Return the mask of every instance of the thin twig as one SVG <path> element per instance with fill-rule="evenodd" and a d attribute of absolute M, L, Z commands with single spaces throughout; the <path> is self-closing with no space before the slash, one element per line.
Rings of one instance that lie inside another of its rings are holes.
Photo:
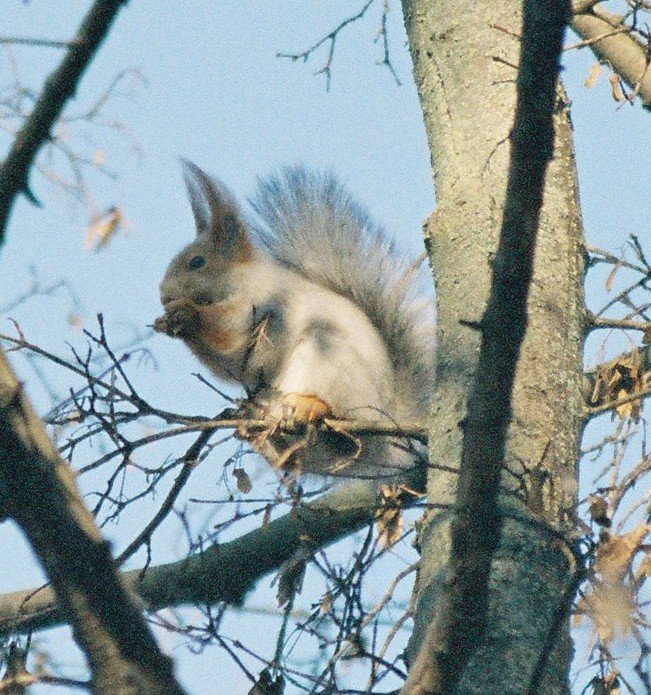
<path fill-rule="evenodd" d="M 287 58 L 293 61 L 301 60 L 305 63 L 315 51 L 327 42 L 329 42 L 328 55 L 324 66 L 314 74 L 324 74 L 326 77 L 326 89 L 329 90 L 331 81 L 331 66 L 334 55 L 335 46 L 338 35 L 348 25 L 362 18 L 375 0 L 367 0 L 358 13 L 345 19 L 335 28 L 307 49 L 299 53 L 277 53 L 275 57 L 282 58 Z"/>
<path fill-rule="evenodd" d="M 0 44 L 9 45 L 21 45 L 37 47 L 60 48 L 67 48 L 78 47 L 82 41 L 79 38 L 72 41 L 62 41 L 25 37 L 6 37 L 0 37 Z"/>

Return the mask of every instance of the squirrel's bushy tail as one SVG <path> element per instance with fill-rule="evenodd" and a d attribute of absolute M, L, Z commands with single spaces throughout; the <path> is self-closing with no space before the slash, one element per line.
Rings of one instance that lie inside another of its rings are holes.
<path fill-rule="evenodd" d="M 253 225 L 256 236 L 278 262 L 293 269 L 312 281 L 350 299 L 367 314 L 386 343 L 395 373 L 397 399 L 395 417 L 402 418 L 422 416 L 432 392 L 434 335 L 433 324 L 433 303 L 418 293 L 420 263 L 411 263 L 397 251 L 385 231 L 372 220 L 367 212 L 333 175 L 311 172 L 297 167 L 284 170 L 280 175 L 261 180 L 256 194 L 250 202 L 265 226 Z"/>

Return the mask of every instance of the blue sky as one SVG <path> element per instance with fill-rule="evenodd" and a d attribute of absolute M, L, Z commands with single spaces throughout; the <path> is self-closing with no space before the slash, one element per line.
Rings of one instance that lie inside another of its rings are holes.
<path fill-rule="evenodd" d="M 276 53 L 302 51 L 363 4 L 349 0 L 310 3 L 305 0 L 240 0 L 177 2 L 166 0 L 132 0 L 123 10 L 67 113 L 83 113 L 120 71 L 138 71 L 139 77 L 127 76 L 105 110 L 107 118 L 124 124 L 128 136 L 101 129 L 86 130 L 86 141 L 72 125 L 66 136 L 86 153 L 104 152 L 107 167 L 120 174 L 116 182 L 92 172 L 87 176 L 97 210 L 116 204 L 125 214 L 126 228 L 103 253 L 92 254 L 83 249 L 87 213 L 41 176 L 33 176 L 33 190 L 44 205 L 38 210 L 22 199 L 15 208 L 6 244 L 0 255 L 0 307 L 21 293 L 30 285 L 27 269 L 33 266 L 44 284 L 67 277 L 82 305 L 76 308 L 65 293 L 24 305 L 12 313 L 29 337 L 57 352 L 66 352 L 65 341 L 81 344 L 81 338 L 68 321 L 69 313 L 79 311 L 90 327 L 95 313 L 102 311 L 116 344 L 144 332 L 159 312 L 157 285 L 170 257 L 190 238 L 193 226 L 179 171 L 178 156 L 188 157 L 221 179 L 242 199 L 252 190 L 256 177 L 285 164 L 299 162 L 336 171 L 379 220 L 389 228 L 409 254 L 421 253 L 421 224 L 434 205 L 428 153 L 399 10 L 394 1 L 389 23 L 391 56 L 403 85 L 397 86 L 387 69 L 375 64 L 382 58 L 381 44 L 373 44 L 379 27 L 379 3 L 359 22 L 347 28 L 338 38 L 329 93 L 323 76 L 313 76 L 327 56 L 323 48 L 306 64 L 275 58 Z M 567 56 L 565 76 L 572 103 L 586 234 L 589 242 L 616 250 L 631 231 L 644 238 L 651 225 L 649 202 L 651 187 L 651 121 L 639 107 L 618 107 L 610 97 L 606 76 L 590 91 L 581 86 L 594 59 L 587 49 Z M 173 403 L 176 411 L 213 412 L 216 408 L 190 374 L 198 369 L 183 346 L 158 335 L 146 343 L 155 353 L 159 368 L 142 374 L 142 391 L 160 405 Z M 25 4 L 13 0 L 4 3 L 0 34 L 69 39 L 90 3 L 72 0 L 65 3 L 37 0 Z M 179 657 L 180 672 L 191 692 L 202 692 L 229 663 L 213 649 L 198 657 Z M 0 541 L 16 557 L 16 567 L 0 573 L 0 592 L 37 582 L 38 571 L 32 567 L 15 531 L 0 527 Z M 61 56 L 58 50 L 15 47 L 12 51 L 25 83 L 36 89 Z M 48 400 L 30 368 L 15 359 L 39 408 L 48 408 Z M 275 629 L 273 619 L 248 616 L 251 628 L 265 634 Z M 118 545 L 129 534 L 128 522 L 108 532 Z M 0 54 L 0 81 L 10 79 L 7 53 Z M 162 558 L 174 555 L 174 542 L 167 541 L 159 548 Z M 53 376 L 55 387 L 65 392 L 66 378 Z M 0 332 L 11 328 L 2 318 Z"/>

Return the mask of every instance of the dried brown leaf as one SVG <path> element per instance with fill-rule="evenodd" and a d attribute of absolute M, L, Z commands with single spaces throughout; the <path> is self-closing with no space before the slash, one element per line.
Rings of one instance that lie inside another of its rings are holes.
<path fill-rule="evenodd" d="M 597 583 L 589 594 L 585 596 L 585 611 L 594 624 L 600 639 L 607 645 L 615 639 L 627 636 L 632 630 L 634 625 L 635 603 L 630 587 L 622 584 L 618 585 L 607 585 L 603 583 Z"/>
<path fill-rule="evenodd" d="M 294 595 L 301 592 L 307 564 L 312 559 L 313 553 L 309 547 L 302 545 L 294 552 L 292 556 L 281 565 L 273 583 L 277 583 L 277 595 L 278 605 L 281 607 L 285 606 L 290 602 Z"/>
<path fill-rule="evenodd" d="M 607 400 L 614 401 L 630 396 L 643 389 L 645 385 L 641 368 L 641 362 L 639 351 L 633 350 L 627 358 L 621 359 L 604 369 L 603 376 L 607 383 Z M 640 399 L 633 399 L 616 407 L 615 411 L 621 419 L 632 418 L 636 423 L 639 419 L 642 405 Z"/>
<path fill-rule="evenodd" d="M 403 519 L 401 505 L 399 495 L 402 488 L 400 485 L 395 485 L 381 484 L 379 492 L 380 501 L 378 507 L 375 512 L 375 517 L 379 543 L 383 547 L 390 547 L 396 543 L 402 535 L 403 527 Z"/>
<path fill-rule="evenodd" d="M 624 94 L 620 77 L 614 73 L 609 77 L 609 81 L 611 86 L 611 93 L 614 100 L 619 103 L 626 100 L 626 98 Z"/>
<path fill-rule="evenodd" d="M 323 614 L 327 614 L 330 610 L 332 606 L 334 599 L 333 593 L 331 591 L 327 591 L 321 599 L 319 606 L 319 611 Z"/>
<path fill-rule="evenodd" d="M 603 496 L 594 494 L 588 497 L 589 507 L 589 512 L 590 516 L 594 522 L 602 526 L 609 527 L 611 523 L 610 512 L 609 506 L 607 501 Z"/>
<path fill-rule="evenodd" d="M 598 63 L 594 63 L 590 68 L 588 76 L 584 82 L 584 87 L 589 88 L 594 87 L 597 82 L 603 71 L 602 66 Z"/>
<path fill-rule="evenodd" d="M 98 251 L 106 247 L 123 224 L 123 216 L 119 209 L 115 207 L 111 207 L 93 218 L 85 236 L 85 247 L 87 250 Z"/>
<path fill-rule="evenodd" d="M 639 420 L 640 404 L 639 400 L 631 400 L 621 404 L 615 408 L 615 411 L 622 420 L 630 418 L 637 422 Z M 622 389 L 615 395 L 615 400 L 626 398 L 629 394 L 626 390 Z"/>
<path fill-rule="evenodd" d="M 244 494 L 248 494 L 252 489 L 252 484 L 249 475 L 242 469 L 233 469 L 232 474 L 236 479 L 236 484 L 238 491 Z"/>
<path fill-rule="evenodd" d="M 631 566 L 632 561 L 643 539 L 651 531 L 651 526 L 642 523 L 632 531 L 619 536 L 612 536 L 601 542 L 597 548 L 594 570 L 600 575 L 604 583 L 610 585 L 620 585 Z"/>
<path fill-rule="evenodd" d="M 605 285 L 605 289 L 609 292 L 611 291 L 613 286 L 616 275 L 619 270 L 622 266 L 622 260 L 618 260 L 613 267 L 609 273 L 606 280 Z"/>

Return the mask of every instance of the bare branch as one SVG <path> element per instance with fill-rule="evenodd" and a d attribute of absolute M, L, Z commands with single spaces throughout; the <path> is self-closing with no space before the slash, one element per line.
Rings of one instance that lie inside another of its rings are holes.
<path fill-rule="evenodd" d="M 71 48 L 80 45 L 80 40 L 78 39 L 71 41 L 62 41 L 25 37 L 0 37 L 0 45 L 20 45 L 36 47 L 61 48 Z"/>
<path fill-rule="evenodd" d="M 572 19 L 572 27 L 584 40 L 590 42 L 590 47 L 598 58 L 607 61 L 615 72 L 629 85 L 645 104 L 651 104 L 651 70 L 649 70 L 649 49 L 627 29 L 624 33 L 615 33 L 623 28 L 619 18 L 598 7 L 594 7 L 591 13 L 575 14 Z"/>
<path fill-rule="evenodd" d="M 50 132 L 60 115 L 68 99 L 73 96 L 79 81 L 108 32 L 118 12 L 127 0 L 96 0 L 80 26 L 78 32 L 61 64 L 49 77 L 29 117 L 15 138 L 13 145 L 0 170 L 0 244 L 3 239 L 12 206 L 19 193 L 24 193 L 34 202 L 34 198 L 29 189 L 28 177 L 30 169 L 40 149 L 50 138 Z"/>
<path fill-rule="evenodd" d="M 314 550 L 324 547 L 374 522 L 374 512 L 378 503 L 376 484 L 371 481 L 357 481 L 333 491 L 309 505 L 301 505 L 288 514 L 225 544 L 216 544 L 195 555 L 183 560 L 142 570 L 133 570 L 123 574 L 127 584 L 136 590 L 151 611 L 182 604 L 210 604 L 220 602 L 240 605 L 247 594 L 261 578 L 278 568 L 306 543 Z M 0 596 L 0 636 L 56 625 L 64 620 L 57 607 L 53 592 L 48 587 L 37 590 L 21 591 Z M 423 470 L 412 470 L 407 477 L 403 497 L 404 505 L 416 499 L 408 490 L 421 491 L 424 483 Z"/>
<path fill-rule="evenodd" d="M 299 53 L 277 53 L 275 57 L 284 58 L 290 58 L 293 62 L 300 60 L 307 62 L 313 53 L 323 45 L 328 43 L 328 55 L 324 65 L 316 74 L 324 74 L 326 77 L 326 89 L 329 90 L 331 79 L 331 67 L 337 39 L 341 31 L 349 25 L 362 18 L 375 0 L 367 0 L 360 10 L 355 14 L 342 21 L 339 25 L 307 49 Z M 383 15 L 383 22 L 386 22 L 386 12 Z M 391 69 L 390 63 L 386 63 Z M 386 40 L 386 32 L 384 35 Z M 395 74 L 392 69 L 392 74 Z"/>
<path fill-rule="evenodd" d="M 597 317 L 593 315 L 588 315 L 588 319 L 589 327 L 594 329 L 613 328 L 618 328 L 626 330 L 637 330 L 647 333 L 651 331 L 651 322 L 644 322 L 631 319 L 621 319 Z"/>

